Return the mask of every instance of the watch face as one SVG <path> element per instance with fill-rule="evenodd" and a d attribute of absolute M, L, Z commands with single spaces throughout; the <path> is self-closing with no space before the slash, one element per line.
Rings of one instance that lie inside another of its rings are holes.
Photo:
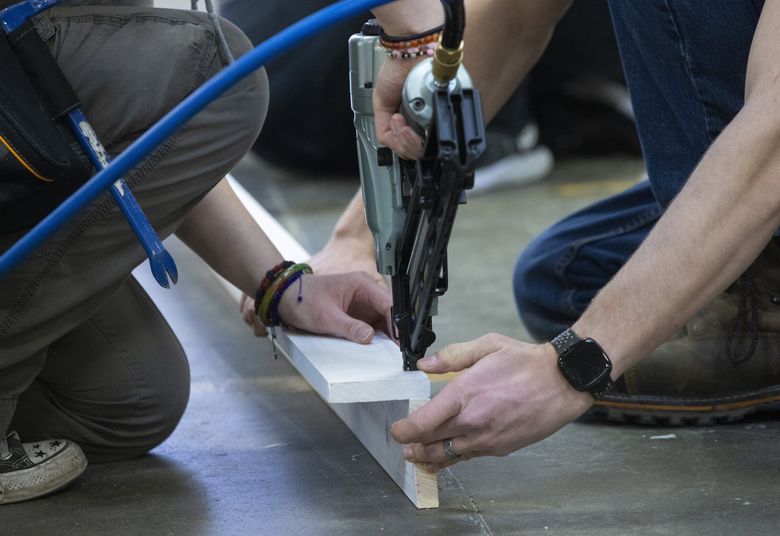
<path fill-rule="evenodd" d="M 600 346 L 593 339 L 584 339 L 576 344 L 566 352 L 559 356 L 560 369 L 572 386 L 581 391 L 586 391 L 596 386 L 611 373 L 611 362 Z"/>

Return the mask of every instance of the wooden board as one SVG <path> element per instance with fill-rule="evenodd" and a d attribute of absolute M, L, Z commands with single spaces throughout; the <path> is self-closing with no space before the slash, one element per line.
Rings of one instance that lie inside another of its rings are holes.
<path fill-rule="evenodd" d="M 345 404 L 332 404 L 331 408 L 347 425 L 366 448 L 410 499 L 418 509 L 439 507 L 437 477 L 422 470 L 418 465 L 407 462 L 402 455 L 402 446 L 392 439 L 389 430 L 393 422 L 405 417 L 428 401 L 427 399 Z"/>
<path fill-rule="evenodd" d="M 398 348 L 384 336 L 377 336 L 370 346 L 327 337 L 291 333 L 277 329 L 277 342 L 279 349 L 361 442 L 387 473 L 418 508 L 438 508 L 437 478 L 403 459 L 400 445 L 390 437 L 390 425 L 426 402 L 430 396 L 430 381 L 423 372 L 403 372 Z M 231 186 L 251 214 L 285 258 L 300 260 L 309 258 L 309 253 L 236 181 L 228 176 Z M 237 299 L 242 294 L 223 279 L 219 278 L 231 294 Z"/>
<path fill-rule="evenodd" d="M 370 345 L 360 345 L 341 339 L 277 330 L 277 343 L 294 366 L 324 400 L 329 403 L 370 402 L 376 401 L 421 399 L 430 397 L 430 381 L 425 373 L 417 371 L 411 372 L 402 370 L 402 359 L 398 347 L 382 334 L 377 335 Z M 230 183 L 239 198 L 285 258 L 300 261 L 307 259 L 311 256 L 242 186 L 233 179 L 229 178 Z M 241 296 L 237 289 L 233 289 L 233 296 Z"/>
<path fill-rule="evenodd" d="M 289 360 L 327 403 L 346 403 L 417 399 L 430 397 L 430 382 L 424 373 L 403 372 L 398 347 L 383 334 L 378 334 L 370 345 L 359 345 L 346 340 L 312 335 L 284 333 L 278 331 L 277 344 Z"/>

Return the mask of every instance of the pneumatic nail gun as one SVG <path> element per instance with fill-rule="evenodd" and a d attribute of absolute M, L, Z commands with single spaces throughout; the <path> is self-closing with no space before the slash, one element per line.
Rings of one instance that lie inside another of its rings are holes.
<path fill-rule="evenodd" d="M 379 44 L 379 27 L 375 21 L 366 22 L 361 33 L 351 37 L 349 47 L 352 108 L 355 115 L 361 181 L 367 222 L 375 240 L 378 271 L 391 277 L 394 328 L 402 353 L 404 370 L 417 370 L 416 364 L 435 340 L 431 317 L 436 315 L 438 298 L 446 292 L 448 283 L 447 248 L 458 205 L 466 202 L 466 190 L 473 186 L 475 162 L 485 149 L 484 125 L 480 97 L 462 63 L 463 3 L 445 1 L 446 21 L 442 37 L 433 58 L 422 61 L 409 73 L 403 90 L 401 111 L 410 125 L 424 137 L 424 155 L 417 161 L 403 160 L 378 142 L 375 128 L 372 98 L 375 80 L 387 53 Z"/>

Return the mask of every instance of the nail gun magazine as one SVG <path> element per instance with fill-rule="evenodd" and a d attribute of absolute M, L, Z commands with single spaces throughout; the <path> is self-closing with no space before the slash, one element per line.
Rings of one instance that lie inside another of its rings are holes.
<path fill-rule="evenodd" d="M 352 36 L 349 42 L 351 99 L 355 120 L 361 180 L 367 223 L 375 240 L 378 271 L 391 278 L 394 328 L 401 349 L 404 370 L 417 370 L 416 364 L 435 340 L 432 319 L 437 313 L 438 298 L 446 292 L 448 283 L 447 248 L 458 206 L 466 202 L 466 191 L 473 186 L 475 163 L 485 149 L 484 125 L 480 97 L 461 61 L 464 20 L 462 2 L 445 3 L 446 20 L 442 36 L 433 58 L 420 62 L 409 73 L 403 90 L 401 111 L 410 125 L 424 136 L 424 156 L 415 161 L 401 159 L 377 140 L 372 102 L 375 80 L 388 52 L 379 43 L 380 27 L 373 21 L 366 22 L 361 33 Z"/>

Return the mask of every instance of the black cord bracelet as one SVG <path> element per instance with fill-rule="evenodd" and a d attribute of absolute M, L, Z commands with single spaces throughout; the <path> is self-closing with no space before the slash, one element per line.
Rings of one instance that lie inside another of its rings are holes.
<path fill-rule="evenodd" d="M 421 33 L 404 36 L 391 36 L 385 33 L 383 28 L 380 29 L 379 37 L 382 40 L 389 43 L 401 43 L 424 38 L 440 32 L 443 30 L 443 24 L 434 28 Z"/>

